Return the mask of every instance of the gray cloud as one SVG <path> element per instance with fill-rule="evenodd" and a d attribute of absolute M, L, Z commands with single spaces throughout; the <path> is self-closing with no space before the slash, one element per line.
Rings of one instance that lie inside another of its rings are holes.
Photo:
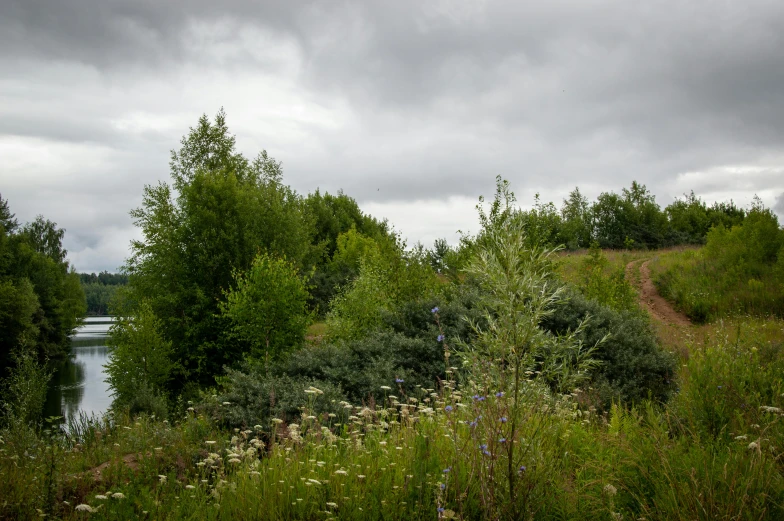
<path fill-rule="evenodd" d="M 67 227 L 71 252 L 81 260 L 110 254 L 109 269 L 122 260 L 121 237 L 133 232 L 126 212 L 138 203 L 143 184 L 167 178 L 168 152 L 199 116 L 225 106 L 240 148 L 251 156 L 264 147 L 283 162 L 288 181 L 301 192 L 342 189 L 375 211 L 400 216 L 397 228 L 414 230 L 412 240 L 441 234 L 453 217 L 454 229 L 475 227 L 464 202 L 490 192 L 495 174 L 510 178 L 522 204 L 537 192 L 557 202 L 577 184 L 590 198 L 605 190 L 618 190 L 635 179 L 647 184 L 662 205 L 691 189 L 705 197 L 748 201 L 755 192 L 771 200 L 784 189 L 784 89 L 784 35 L 784 5 L 777 1 L 628 3 L 605 0 L 579 0 L 531 3 L 487 1 L 314 2 L 186 1 L 6 0 L 0 4 L 0 152 L 6 160 L 0 179 L 18 214 L 48 213 Z M 424 222 L 411 215 L 414 201 L 436 200 Z M 97 226 L 68 201 L 99 212 L 104 226 Z"/>

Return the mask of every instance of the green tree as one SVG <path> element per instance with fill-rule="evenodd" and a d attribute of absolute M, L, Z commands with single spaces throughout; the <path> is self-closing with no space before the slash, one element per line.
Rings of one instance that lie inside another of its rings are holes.
<path fill-rule="evenodd" d="M 133 317 L 119 317 L 118 321 L 112 326 L 109 344 L 109 362 L 105 365 L 108 383 L 114 398 L 113 407 L 128 409 L 133 413 L 146 412 L 165 416 L 167 408 L 166 403 L 170 380 L 175 374 L 176 363 L 172 357 L 173 353 L 172 344 L 163 338 L 161 321 L 156 317 L 149 302 L 143 301 L 138 306 Z"/>
<path fill-rule="evenodd" d="M 571 249 L 586 248 L 590 246 L 592 239 L 592 218 L 590 206 L 587 198 L 580 193 L 579 188 L 575 187 L 575 189 L 569 194 L 568 199 L 564 199 L 561 209 L 561 216 L 563 223 L 561 229 L 561 242 L 565 244 L 567 248 Z"/>
<path fill-rule="evenodd" d="M 305 272 L 314 264 L 312 240 L 314 224 L 301 199 L 292 189 L 282 183 L 282 166 L 262 151 L 255 160 L 249 161 L 235 150 L 235 139 L 226 126 L 225 114 L 221 110 L 212 123 L 205 115 L 183 140 L 180 150 L 172 152 L 171 168 L 172 186 L 165 183 L 145 187 L 141 207 L 130 212 L 143 237 L 131 243 L 131 255 L 124 268 L 129 277 L 127 292 L 121 300 L 129 306 L 146 299 L 160 322 L 161 336 L 171 342 L 180 377 L 169 381 L 174 390 L 189 381 L 209 385 L 225 366 L 236 363 L 236 350 L 225 343 L 231 325 L 219 312 L 219 304 L 235 283 L 234 273 L 248 271 L 259 251 L 285 257 Z M 132 309 L 120 311 L 131 315 Z"/>
<path fill-rule="evenodd" d="M 226 300 L 221 303 L 221 313 L 230 320 L 234 337 L 249 347 L 242 352 L 258 359 L 277 358 L 280 354 L 301 346 L 310 318 L 307 308 L 308 293 L 304 283 L 294 266 L 284 259 L 274 258 L 267 254 L 260 254 L 254 261 L 250 269 L 245 273 L 235 272 L 235 286 L 226 293 Z"/>

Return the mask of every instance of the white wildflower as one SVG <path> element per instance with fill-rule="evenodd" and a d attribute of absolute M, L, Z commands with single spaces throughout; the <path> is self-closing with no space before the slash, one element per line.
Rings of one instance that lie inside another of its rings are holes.
<path fill-rule="evenodd" d="M 75 507 L 76 511 L 92 513 L 95 512 L 94 508 L 87 504 L 80 504 Z"/>

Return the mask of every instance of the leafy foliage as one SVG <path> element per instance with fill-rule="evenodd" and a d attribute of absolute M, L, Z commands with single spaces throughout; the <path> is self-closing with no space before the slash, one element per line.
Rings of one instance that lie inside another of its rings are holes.
<path fill-rule="evenodd" d="M 68 336 L 77 325 L 85 309 L 85 298 L 77 275 L 66 260 L 66 251 L 62 246 L 64 230 L 58 228 L 56 224 L 39 216 L 35 220 L 20 227 L 10 210 L 8 202 L 0 197 L 0 379 L 5 377 L 20 378 L 14 371 L 30 372 L 16 362 L 27 364 L 31 360 L 40 365 L 46 364 L 47 360 L 66 356 L 70 349 Z"/>
<path fill-rule="evenodd" d="M 107 380 L 114 397 L 113 407 L 120 409 L 126 408 L 134 414 L 141 412 L 152 413 L 165 418 L 167 407 L 167 393 L 170 381 L 175 374 L 176 362 L 172 360 L 173 351 L 171 342 L 164 339 L 161 333 L 161 321 L 154 315 L 151 305 L 147 302 L 141 302 L 133 318 L 122 317 L 112 326 L 109 345 L 110 355 L 109 361 L 106 365 Z"/>
<path fill-rule="evenodd" d="M 301 347 L 310 317 L 306 308 L 308 293 L 295 267 L 284 259 L 276 259 L 267 254 L 259 254 L 248 271 L 244 273 L 235 272 L 235 286 L 226 293 L 226 300 L 221 303 L 221 313 L 231 321 L 233 338 L 250 347 L 241 351 L 257 359 L 275 358 L 282 353 Z"/>
<path fill-rule="evenodd" d="M 601 363 L 592 373 L 589 384 L 582 387 L 589 402 L 593 400 L 602 408 L 607 409 L 614 401 L 631 405 L 649 399 L 659 402 L 666 402 L 676 388 L 675 372 L 677 363 L 674 356 L 659 345 L 647 319 L 636 312 L 610 309 L 575 292 L 571 292 L 568 297 L 559 303 L 557 310 L 544 319 L 542 326 L 553 334 L 564 334 L 570 331 L 577 331 L 583 321 L 588 320 L 578 333 L 578 337 L 587 345 L 594 345 L 601 340 L 592 356 Z"/>

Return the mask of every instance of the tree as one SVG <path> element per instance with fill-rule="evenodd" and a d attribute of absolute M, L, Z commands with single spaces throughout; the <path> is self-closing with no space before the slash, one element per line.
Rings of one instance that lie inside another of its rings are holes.
<path fill-rule="evenodd" d="M 106 365 L 107 381 L 114 397 L 113 407 L 128 408 L 132 413 L 145 412 L 165 415 L 167 393 L 170 379 L 174 376 L 176 363 L 172 358 L 173 352 L 171 342 L 165 340 L 161 333 L 162 323 L 155 315 L 149 302 L 143 301 L 138 306 L 133 317 L 120 317 L 117 323 L 112 326 L 109 344 L 110 358 Z"/>
<path fill-rule="evenodd" d="M 592 239 L 592 217 L 589 203 L 587 198 L 580 193 L 579 188 L 575 187 L 575 189 L 569 194 L 568 199 L 564 199 L 561 209 L 561 215 L 563 223 L 561 230 L 561 241 L 570 249 L 586 248 L 590 246 Z"/>
<path fill-rule="evenodd" d="M 229 132 L 222 109 L 212 123 L 205 115 L 182 141 L 180 150 L 172 152 L 171 167 L 172 186 L 165 183 L 145 186 L 142 206 L 130 212 L 143 237 L 131 243 L 131 255 L 124 268 L 129 277 L 129 283 L 122 301 L 132 308 L 136 303 L 146 300 L 159 321 L 162 338 L 172 343 L 173 357 L 181 377 L 169 381 L 173 391 L 179 389 L 188 381 L 209 385 L 225 366 L 237 363 L 236 350 L 226 342 L 231 325 L 220 312 L 220 303 L 236 284 L 235 274 L 248 270 L 259 252 L 284 257 L 305 273 L 314 264 L 312 240 L 314 224 L 301 199 L 292 189 L 282 183 L 282 166 L 263 151 L 252 162 L 235 150 L 235 138 Z M 120 310 L 131 315 L 134 309 Z"/>
<path fill-rule="evenodd" d="M 250 269 L 246 273 L 235 272 L 235 286 L 226 292 L 226 300 L 221 303 L 221 313 L 230 320 L 234 337 L 248 346 L 242 352 L 257 359 L 273 359 L 286 352 L 303 344 L 305 333 L 310 319 L 307 307 L 308 292 L 294 265 L 284 259 L 271 257 L 267 254 L 259 254 Z"/>

